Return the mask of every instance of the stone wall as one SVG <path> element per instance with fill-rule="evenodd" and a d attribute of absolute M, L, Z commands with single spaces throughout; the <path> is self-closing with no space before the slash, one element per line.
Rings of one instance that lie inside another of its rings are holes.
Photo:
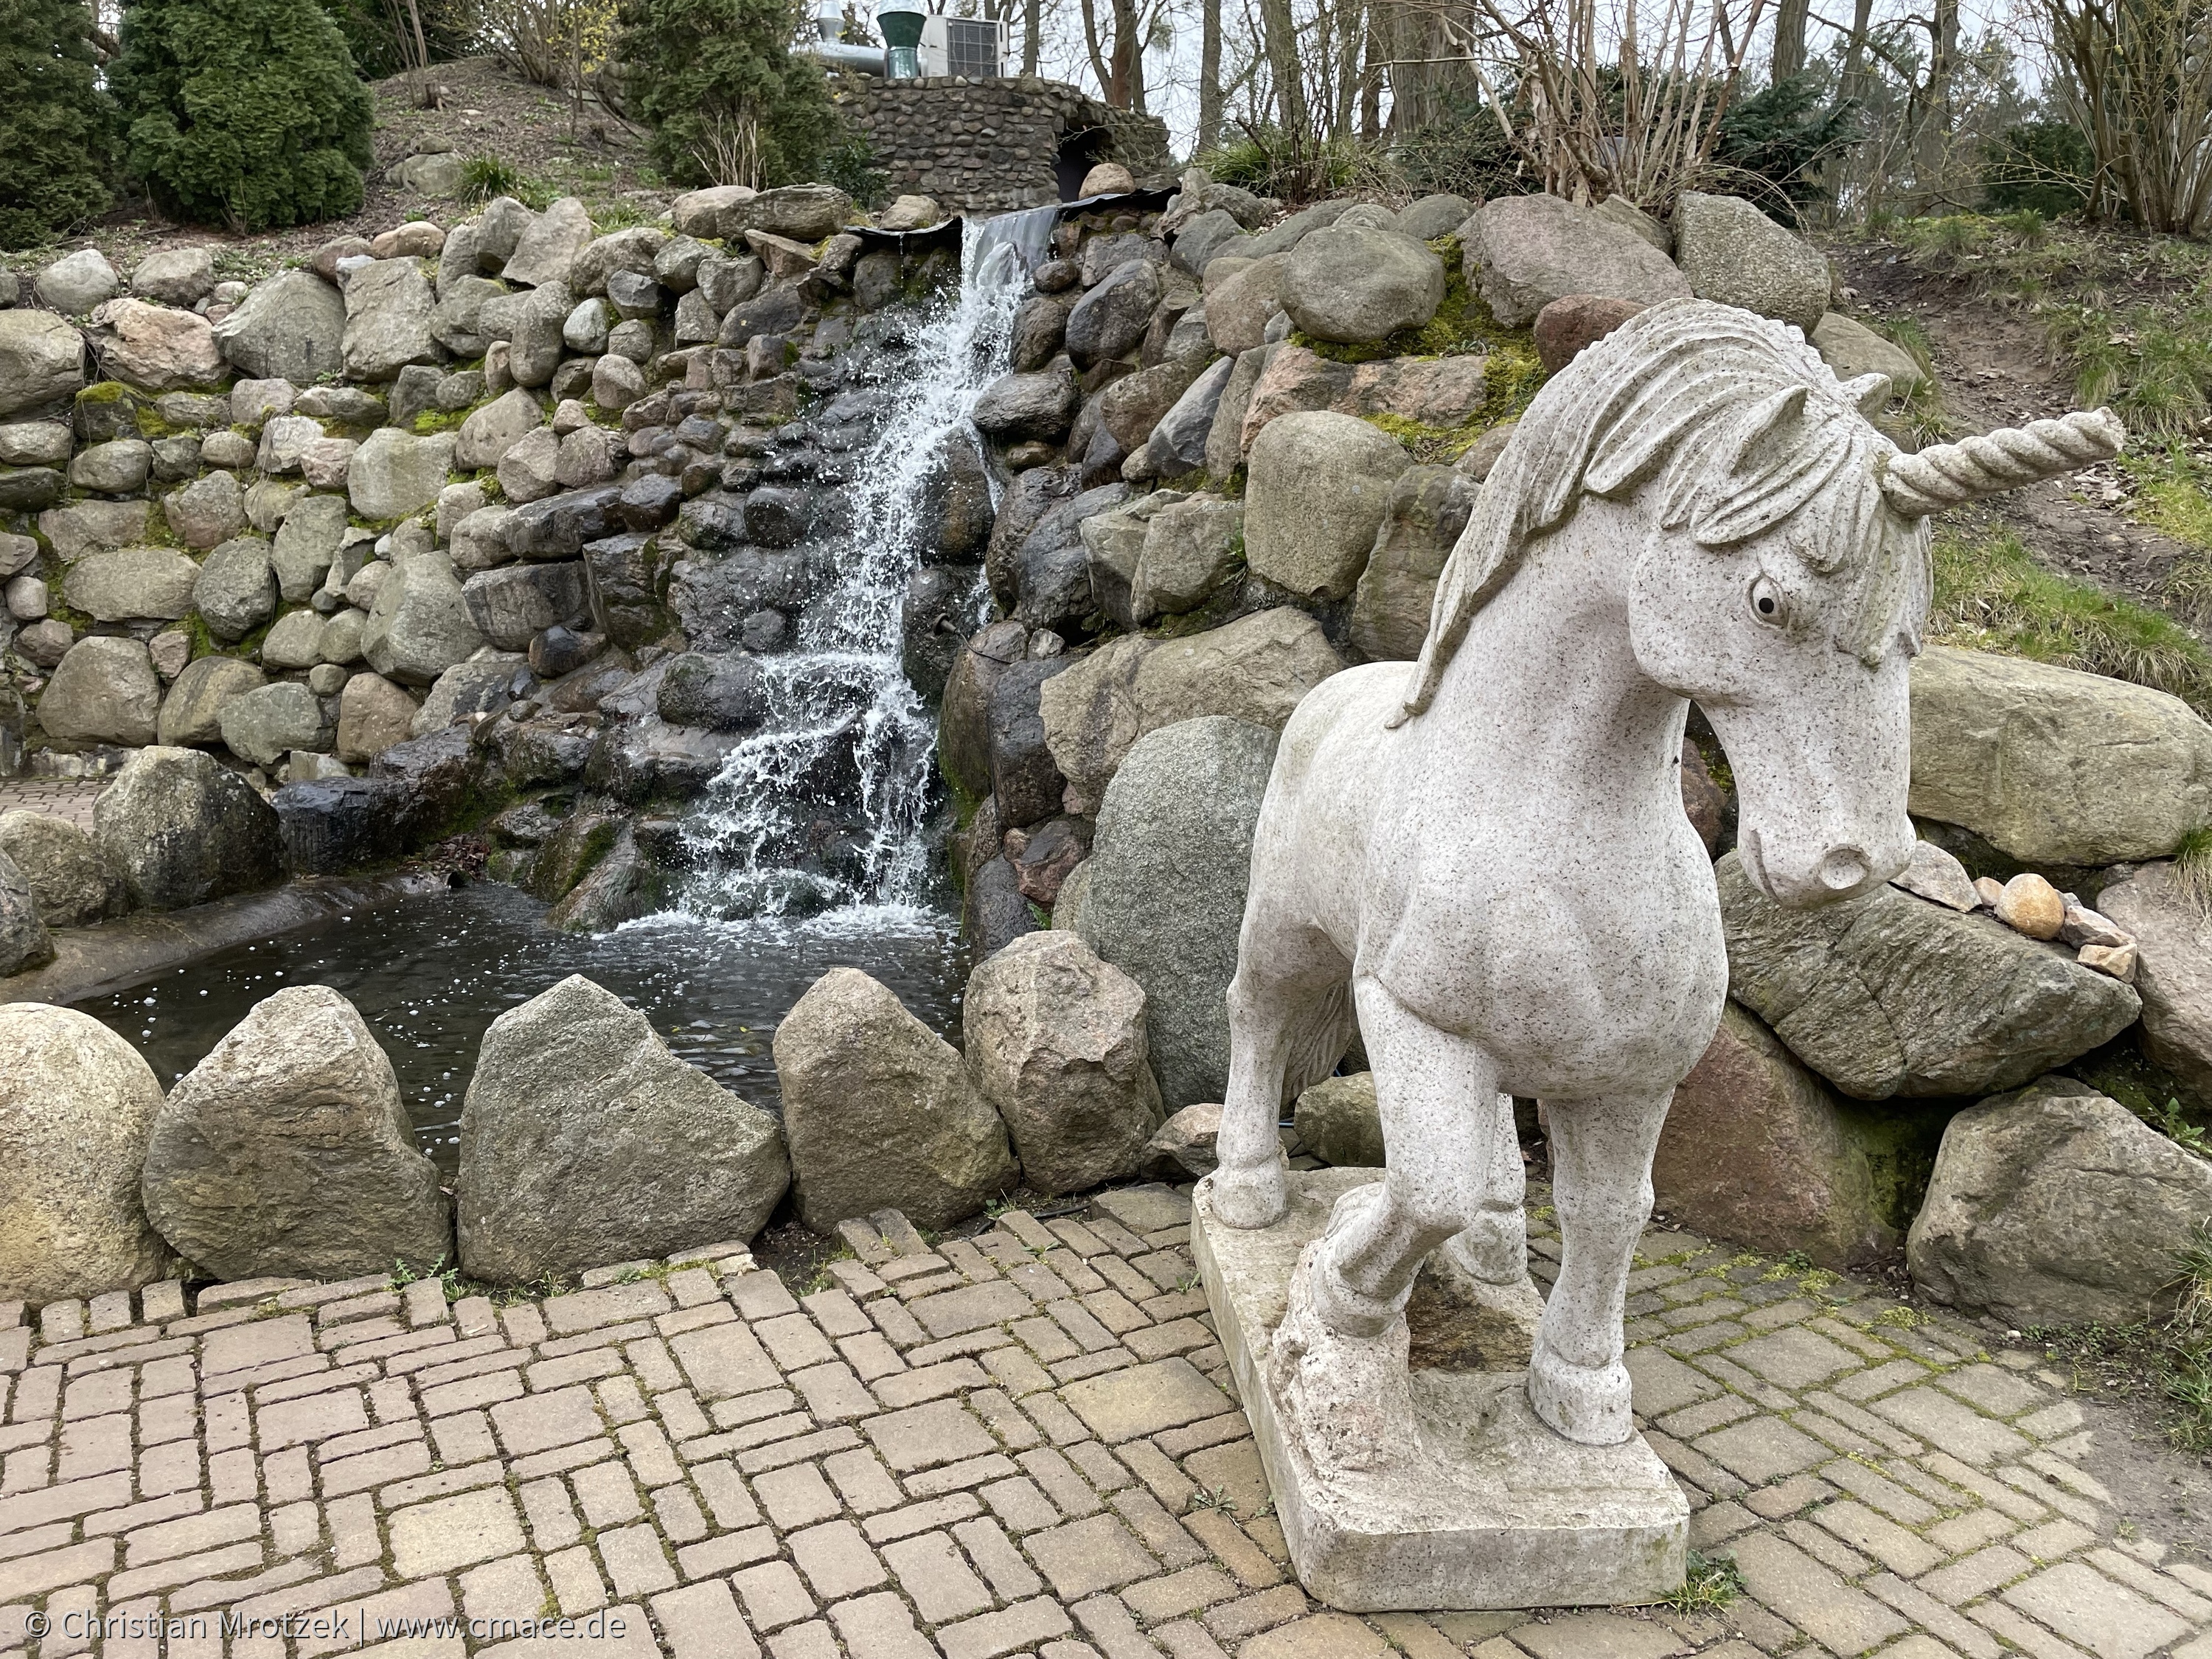
<path fill-rule="evenodd" d="M 1172 185 L 1166 128 L 1158 118 L 1110 108 L 1070 86 L 1031 76 L 973 80 L 957 76 L 873 83 L 849 112 L 866 132 L 895 192 L 927 194 L 956 212 L 1004 211 L 1063 199 L 1056 164 L 1064 142 L 1093 131 L 1103 136 L 1082 154 L 1084 161 L 1118 161 L 1140 180 Z"/>

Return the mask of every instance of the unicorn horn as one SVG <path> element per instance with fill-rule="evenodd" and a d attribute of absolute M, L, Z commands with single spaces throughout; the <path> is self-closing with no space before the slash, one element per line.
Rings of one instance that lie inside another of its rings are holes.
<path fill-rule="evenodd" d="M 2023 428 L 2007 428 L 1963 441 L 1891 457 L 1881 483 L 1891 508 L 1907 518 L 1923 518 L 1953 506 L 2077 470 L 2118 455 L 2127 439 L 2124 426 L 2109 408 L 2033 422 Z"/>

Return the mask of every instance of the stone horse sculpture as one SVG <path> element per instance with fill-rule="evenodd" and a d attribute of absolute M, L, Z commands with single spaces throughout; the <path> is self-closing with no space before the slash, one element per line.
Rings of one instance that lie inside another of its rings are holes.
<path fill-rule="evenodd" d="M 1909 669 L 1929 603 L 1929 514 L 2115 455 L 2125 432 L 2106 410 L 1903 454 L 1861 414 L 1882 377 L 1840 383 L 1793 328 L 1711 302 L 1680 300 L 1646 310 L 1589 349 L 1535 397 L 1441 575 L 1419 665 L 1372 664 L 1334 676 L 1304 700 L 1285 730 L 1257 826 L 1231 1009 L 1232 1061 L 1206 1207 L 1230 1229 L 1267 1228 L 1285 1213 L 1287 1186 L 1276 1127 L 1281 1103 L 1332 1072 L 1357 1030 L 1372 1062 L 1389 1159 L 1385 1179 L 1346 1193 L 1297 1261 L 1265 1372 L 1320 1470 L 1401 1467 L 1422 1454 L 1407 1380 L 1407 1303 L 1422 1261 L 1437 1248 L 1492 1306 L 1538 1322 L 1526 1388 L 1536 1416 L 1567 1441 L 1602 1448 L 1632 1437 L 1630 1378 L 1622 1363 L 1625 1280 L 1652 1200 L 1649 1170 L 1673 1089 L 1707 1048 L 1729 979 L 1712 867 L 1680 803 L 1679 756 L 1692 697 L 1726 746 L 1739 793 L 1743 867 L 1762 892 L 1789 907 L 1826 905 L 1871 890 L 1908 862 Z M 1512 1095 L 1547 1103 L 1564 1259 L 1547 1303 L 1529 1281 Z"/>

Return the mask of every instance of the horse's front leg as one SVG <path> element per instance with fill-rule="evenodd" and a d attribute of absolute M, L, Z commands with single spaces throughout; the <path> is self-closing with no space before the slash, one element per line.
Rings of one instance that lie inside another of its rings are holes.
<path fill-rule="evenodd" d="M 1567 1439 L 1594 1445 L 1618 1443 L 1632 1435 L 1630 1377 L 1621 1361 L 1626 1285 L 1634 1251 L 1654 1200 L 1650 1177 L 1653 1155 L 1672 1094 L 1548 1104 L 1555 1204 L 1564 1247 L 1561 1269 L 1545 1305 L 1529 1370 L 1529 1396 L 1538 1416 Z"/>

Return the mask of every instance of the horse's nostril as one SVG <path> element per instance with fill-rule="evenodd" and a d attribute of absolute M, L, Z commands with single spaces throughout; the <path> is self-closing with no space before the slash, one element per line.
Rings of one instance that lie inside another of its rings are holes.
<path fill-rule="evenodd" d="M 1839 893 L 1847 891 L 1863 884 L 1870 873 L 1870 863 L 1864 853 L 1853 846 L 1832 848 L 1823 858 L 1820 871 L 1820 879 L 1829 890 Z"/>

